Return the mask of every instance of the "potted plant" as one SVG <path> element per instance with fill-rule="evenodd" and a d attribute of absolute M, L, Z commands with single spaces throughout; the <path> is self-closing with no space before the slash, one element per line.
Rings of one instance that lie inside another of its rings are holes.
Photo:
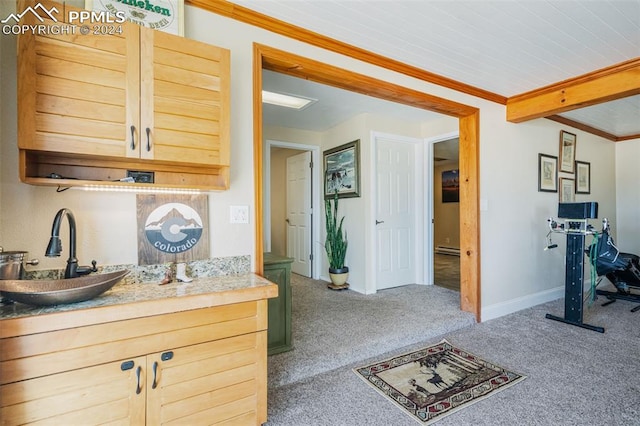
<path fill-rule="evenodd" d="M 346 238 L 346 233 L 343 229 L 344 216 L 338 221 L 337 215 L 338 213 L 338 194 L 336 190 L 332 199 L 325 199 L 325 215 L 326 233 L 325 248 L 329 262 L 329 273 L 332 283 L 328 285 L 329 288 L 337 290 L 345 289 L 349 286 L 346 282 L 348 275 L 349 269 L 344 265 L 348 242 Z"/>

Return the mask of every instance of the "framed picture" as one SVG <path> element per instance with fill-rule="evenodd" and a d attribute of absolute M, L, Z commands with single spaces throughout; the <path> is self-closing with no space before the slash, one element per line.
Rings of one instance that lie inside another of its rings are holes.
<path fill-rule="evenodd" d="M 590 194 L 590 163 L 579 161 L 575 161 L 576 177 L 576 194 Z"/>
<path fill-rule="evenodd" d="M 359 139 L 322 152 L 323 153 L 325 180 L 324 187 L 325 199 L 333 197 L 336 190 L 339 198 L 360 197 L 360 172 Z"/>
<path fill-rule="evenodd" d="M 458 169 L 454 170 L 442 171 L 442 203 L 459 202 L 459 170 Z"/>
<path fill-rule="evenodd" d="M 556 156 L 552 156 L 540 153 L 538 156 L 538 192 L 558 192 L 557 182 L 558 184 L 558 159 Z"/>
<path fill-rule="evenodd" d="M 565 131 L 560 131 L 560 162 L 561 160 L 560 170 L 561 172 L 574 173 L 576 144 L 576 135 Z"/>
<path fill-rule="evenodd" d="M 566 203 L 575 202 L 575 180 L 571 178 L 566 178 L 562 177 L 564 178 L 560 178 L 560 190 L 559 199 L 561 203 Z"/>
<path fill-rule="evenodd" d="M 146 27 L 181 36 L 184 36 L 184 0 L 154 0 L 153 2 L 137 1 L 107 0 L 85 0 L 85 9 L 99 11 L 105 11 L 114 14 L 117 12 L 124 14 L 126 20 L 137 24 Z"/>

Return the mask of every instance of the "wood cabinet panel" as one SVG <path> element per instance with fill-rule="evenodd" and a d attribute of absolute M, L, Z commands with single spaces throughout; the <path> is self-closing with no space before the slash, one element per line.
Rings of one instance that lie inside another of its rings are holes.
<path fill-rule="evenodd" d="M 125 108 L 126 98 L 126 94 L 125 90 L 82 82 L 40 75 L 36 83 L 36 91 L 42 95 L 51 95 L 66 99 L 85 101 L 90 101 L 104 105 L 116 105 Z M 67 98 L 69 93 L 73 93 L 73 98 Z"/>
<path fill-rule="evenodd" d="M 70 117 L 79 117 L 94 120 L 99 120 L 107 122 L 120 122 L 125 120 L 125 109 L 123 105 L 111 105 L 102 103 L 100 108 L 95 108 L 95 103 L 79 99 L 72 99 L 59 96 L 52 96 L 45 94 L 41 94 L 36 101 L 36 109 L 39 114 L 59 114 Z"/>
<path fill-rule="evenodd" d="M 144 424 L 145 402 L 144 398 L 131 397 L 138 384 L 137 370 L 135 367 L 125 371 L 121 371 L 121 361 L 106 364 L 9 384 L 0 386 L 0 412 L 3 424 L 14 425 L 30 423 L 47 424 L 84 424 L 90 419 L 93 424 L 127 420 L 143 420 L 139 424 Z M 143 356 L 132 360 L 135 366 L 143 365 L 146 360 Z"/>
<path fill-rule="evenodd" d="M 231 424 L 259 424 L 266 421 L 266 350 L 267 300 L 259 300 L 175 313 L 1 339 L 0 368 L 0 418 L 3 424 L 83 424 L 88 421 L 93 424 L 209 424 L 220 422 Z"/>
<path fill-rule="evenodd" d="M 47 58 L 53 58 L 58 60 L 96 67 L 96 72 L 103 70 L 116 72 L 115 74 L 107 72 L 99 74 L 99 78 L 105 78 L 108 84 L 108 76 L 113 75 L 117 76 L 125 70 L 127 65 L 127 43 L 125 38 L 112 36 L 76 36 L 54 35 L 44 36 L 36 36 L 35 50 L 37 60 L 43 61 Z M 119 80 L 115 78 L 115 84 L 121 84 Z M 47 71 L 44 66 L 40 71 Z M 73 71 L 67 66 L 67 71 Z M 90 43 L 83 43 L 86 39 Z"/>
<path fill-rule="evenodd" d="M 132 102 L 137 96 L 139 73 L 138 60 L 130 60 L 139 56 L 137 25 L 127 23 L 122 25 L 129 37 L 94 35 L 84 35 L 54 34 L 38 35 L 27 33 L 19 36 L 18 87 L 19 97 L 18 146 L 23 149 L 87 155 L 126 156 L 127 123 L 140 121 L 138 106 Z"/>
<path fill-rule="evenodd" d="M 168 348 L 185 346 L 200 343 L 204 335 L 209 340 L 221 339 L 236 335 L 247 334 L 257 330 L 266 329 L 266 320 L 259 318 L 258 301 L 236 304 L 164 315 L 159 317 L 150 317 L 84 327 L 10 338 L 0 340 L 3 349 L 0 353 L 0 383 L 5 383 L 52 374 L 73 368 L 80 368 L 103 363 L 118 359 L 156 352 Z"/>
<path fill-rule="evenodd" d="M 126 88 L 126 74 L 125 70 L 126 64 L 121 69 L 117 70 L 101 68 L 92 62 L 82 63 L 74 63 L 71 67 L 68 59 L 38 55 L 36 58 L 36 71 L 38 75 L 50 76 L 98 85 L 123 89 Z M 68 93 L 67 96 L 73 96 L 73 93 Z"/>
<path fill-rule="evenodd" d="M 230 66 L 228 50 L 127 23 L 120 24 L 123 34 L 98 35 L 25 33 L 19 36 L 19 96 L 18 145 L 21 150 L 20 176 L 24 183 L 71 186 L 87 184 L 87 180 L 116 180 L 124 178 L 128 170 L 146 170 L 156 172 L 156 185 L 210 189 L 227 189 L 229 185 L 229 148 Z M 69 178 L 64 181 L 45 179 L 51 169 L 56 173 L 63 169 Z M 94 160 L 89 168 L 76 168 L 74 162 L 79 156 Z M 191 165 L 190 171 L 158 169 L 160 165 Z M 56 163 L 46 164 L 46 152 L 62 154 Z M 46 5 L 67 11 L 73 8 L 47 1 Z M 37 4 L 35 0 L 25 0 L 19 5 L 22 9 Z M 107 160 L 120 162 L 108 170 L 102 163 Z M 46 25 L 61 26 L 51 21 L 46 21 Z M 35 20 L 31 13 L 25 18 Z"/>
<path fill-rule="evenodd" d="M 169 424 L 176 422 L 183 424 L 199 424 L 203 412 L 218 412 L 217 417 L 211 417 L 206 421 L 211 424 L 211 419 L 225 420 L 236 415 L 226 413 L 226 406 L 244 398 L 257 398 L 258 392 L 256 377 L 258 371 L 257 364 L 261 362 L 258 334 L 254 334 L 216 341 L 173 350 L 171 359 L 163 361 L 160 353 L 148 357 L 147 371 L 153 371 L 153 364 L 157 364 L 156 372 L 157 386 L 150 391 L 155 396 L 149 399 L 147 411 L 149 424 Z M 239 413 L 256 412 L 256 404 Z M 148 378 L 147 383 L 148 389 L 154 387 Z"/>
<path fill-rule="evenodd" d="M 143 79 L 141 90 L 142 123 L 151 123 L 153 138 L 153 158 L 162 161 L 179 161 L 198 164 L 206 164 L 229 165 L 229 82 L 230 76 L 229 51 L 192 40 L 188 43 L 161 33 L 143 29 L 141 33 L 141 51 L 146 53 L 150 60 L 141 63 L 141 72 L 143 76 L 153 75 L 153 79 Z M 186 103 L 190 108 L 168 108 L 169 105 L 178 106 Z M 205 114 L 198 111 L 212 111 Z"/>

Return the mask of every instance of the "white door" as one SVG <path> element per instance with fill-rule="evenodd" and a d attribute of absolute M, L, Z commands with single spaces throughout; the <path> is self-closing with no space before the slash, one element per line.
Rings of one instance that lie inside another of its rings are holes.
<path fill-rule="evenodd" d="M 377 289 L 382 289 L 416 283 L 415 265 L 415 244 L 416 240 L 415 229 L 415 144 L 384 139 L 377 139 L 376 160 L 377 186 L 376 215 Z"/>
<path fill-rule="evenodd" d="M 304 152 L 288 158 L 286 164 L 287 172 L 287 220 L 287 256 L 293 258 L 292 272 L 308 277 L 311 277 L 311 170 L 311 152 Z"/>

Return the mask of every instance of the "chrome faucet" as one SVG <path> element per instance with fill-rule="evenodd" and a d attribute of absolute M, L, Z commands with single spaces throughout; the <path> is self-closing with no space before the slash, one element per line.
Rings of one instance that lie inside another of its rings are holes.
<path fill-rule="evenodd" d="M 68 208 L 63 208 L 57 212 L 53 223 L 50 240 L 46 250 L 45 256 L 50 257 L 59 257 L 62 250 L 62 244 L 59 235 L 62 218 L 66 216 L 69 224 L 70 238 L 69 256 L 64 276 L 65 279 L 78 277 L 84 275 L 97 271 L 96 262 L 94 259 L 92 262 L 92 267 L 86 266 L 78 266 L 78 260 L 76 257 L 76 225 L 73 213 Z"/>

